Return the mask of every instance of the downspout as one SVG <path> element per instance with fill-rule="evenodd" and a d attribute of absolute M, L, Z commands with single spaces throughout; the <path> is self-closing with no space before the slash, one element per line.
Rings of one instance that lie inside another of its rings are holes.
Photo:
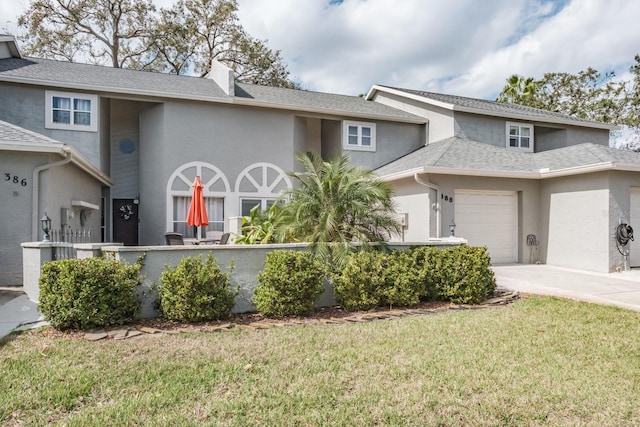
<path fill-rule="evenodd" d="M 72 153 L 63 148 L 66 156 L 63 160 L 56 162 L 43 165 L 34 168 L 32 180 L 33 184 L 32 203 L 32 241 L 38 241 L 38 229 L 39 215 L 40 215 L 38 203 L 39 197 L 39 178 L 41 172 L 48 169 L 66 164 L 72 161 Z"/>
<path fill-rule="evenodd" d="M 419 184 L 434 190 L 436 191 L 436 201 L 433 205 L 436 210 L 436 238 L 441 238 L 441 213 L 439 199 L 440 201 L 440 190 L 438 186 L 432 183 L 427 181 L 423 181 L 420 177 L 418 173 L 414 173 L 414 180 Z"/>

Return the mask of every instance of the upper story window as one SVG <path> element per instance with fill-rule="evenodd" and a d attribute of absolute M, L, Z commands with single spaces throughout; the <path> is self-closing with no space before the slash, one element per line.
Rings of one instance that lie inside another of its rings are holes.
<path fill-rule="evenodd" d="M 343 148 L 347 150 L 376 151 L 376 128 L 374 123 L 348 122 L 344 122 L 343 133 Z"/>
<path fill-rule="evenodd" d="M 513 122 L 507 122 L 506 127 L 507 131 L 506 144 L 508 148 L 516 148 L 531 152 L 533 152 L 534 136 L 534 129 L 533 125 Z"/>
<path fill-rule="evenodd" d="M 50 91 L 46 91 L 46 116 L 45 127 L 51 129 L 90 131 L 94 132 L 97 131 L 97 111 L 98 97 L 95 95 Z"/>

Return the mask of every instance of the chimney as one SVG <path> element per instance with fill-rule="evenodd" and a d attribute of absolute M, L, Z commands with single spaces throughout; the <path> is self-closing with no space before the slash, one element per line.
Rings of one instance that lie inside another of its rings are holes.
<path fill-rule="evenodd" d="M 234 81 L 234 75 L 233 71 L 223 64 L 213 58 L 209 75 L 209 76 L 227 95 L 231 96 L 235 96 Z"/>

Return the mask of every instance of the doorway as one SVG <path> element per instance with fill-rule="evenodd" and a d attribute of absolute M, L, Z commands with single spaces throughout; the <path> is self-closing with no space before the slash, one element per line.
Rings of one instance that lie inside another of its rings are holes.
<path fill-rule="evenodd" d="M 134 199 L 113 199 L 112 207 L 113 205 L 113 241 L 116 243 L 121 243 L 127 246 L 138 246 L 138 204 L 134 203 Z"/>

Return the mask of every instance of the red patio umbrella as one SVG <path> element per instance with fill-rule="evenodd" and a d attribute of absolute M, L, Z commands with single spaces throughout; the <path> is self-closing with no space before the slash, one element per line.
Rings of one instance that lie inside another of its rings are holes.
<path fill-rule="evenodd" d="M 196 176 L 192 185 L 193 189 L 191 202 L 189 208 L 186 220 L 187 224 L 194 227 L 194 237 L 197 237 L 197 227 L 206 226 L 209 224 L 203 193 L 203 185 L 199 176 Z"/>

